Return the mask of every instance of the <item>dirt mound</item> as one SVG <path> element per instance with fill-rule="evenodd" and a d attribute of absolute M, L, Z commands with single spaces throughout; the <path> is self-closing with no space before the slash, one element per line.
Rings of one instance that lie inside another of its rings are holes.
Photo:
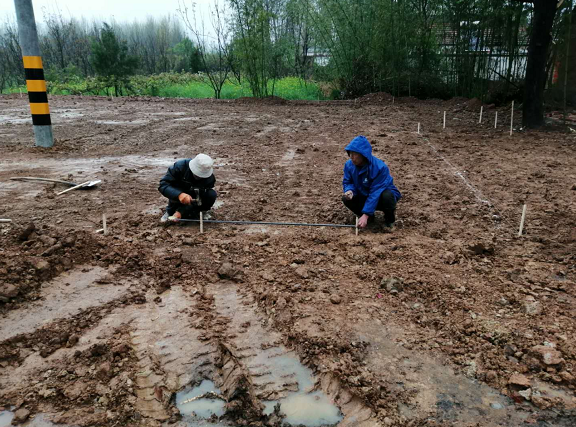
<path fill-rule="evenodd" d="M 63 272 L 69 270 L 75 265 L 81 264 L 92 258 L 99 245 L 92 233 L 37 227 L 32 222 L 21 226 L 14 224 L 4 227 L 5 233 L 0 238 L 0 245 L 3 249 L 0 259 L 0 275 L 3 279 L 0 285 L 0 312 L 13 308 L 19 303 L 23 301 L 37 298 L 36 292 L 42 283 Z"/>
<path fill-rule="evenodd" d="M 374 93 L 368 94 L 358 98 L 359 102 L 367 104 L 387 104 L 392 103 L 393 96 L 385 92 L 378 92 Z"/>
<path fill-rule="evenodd" d="M 243 97 L 239 98 L 234 101 L 235 103 L 244 104 L 272 105 L 284 105 L 288 104 L 288 101 L 280 97 L 276 96 L 268 96 L 263 98 L 251 97 Z"/>

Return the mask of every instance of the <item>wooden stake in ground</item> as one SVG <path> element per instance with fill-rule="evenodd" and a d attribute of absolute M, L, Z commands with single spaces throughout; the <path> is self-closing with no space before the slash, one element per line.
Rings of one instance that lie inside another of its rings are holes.
<path fill-rule="evenodd" d="M 13 221 L 10 219 L 0 219 L 0 223 L 10 223 Z"/>
<path fill-rule="evenodd" d="M 446 111 L 444 111 L 443 118 L 443 129 L 447 128 L 446 127 Z"/>
<path fill-rule="evenodd" d="M 521 219 L 519 229 L 518 237 L 521 237 L 522 235 L 525 219 L 527 207 L 526 203 L 525 205 L 524 203 L 523 207 Z"/>
<path fill-rule="evenodd" d="M 107 228 L 106 215 L 104 212 L 102 216 L 103 230 L 103 234 L 106 235 L 107 235 Z"/>
<path fill-rule="evenodd" d="M 203 227 L 203 213 L 204 212 L 200 211 L 200 217 L 199 215 L 200 221 L 200 233 L 203 233 L 204 232 Z"/>
<path fill-rule="evenodd" d="M 497 127 L 498 117 L 498 113 L 496 110 L 495 115 L 495 121 L 494 126 L 495 130 Z"/>
<path fill-rule="evenodd" d="M 483 108 L 483 107 L 482 105 L 481 107 L 479 119 L 479 124 L 483 123 L 482 122 Z"/>
<path fill-rule="evenodd" d="M 358 236 L 358 218 L 356 215 L 355 231 L 355 235 Z"/>
<path fill-rule="evenodd" d="M 512 101 L 511 110 L 511 114 L 510 131 L 510 136 L 512 136 L 513 132 L 513 125 L 514 107 L 514 101 Z"/>
<path fill-rule="evenodd" d="M 417 133 L 420 134 L 420 123 L 418 123 L 418 128 Z"/>

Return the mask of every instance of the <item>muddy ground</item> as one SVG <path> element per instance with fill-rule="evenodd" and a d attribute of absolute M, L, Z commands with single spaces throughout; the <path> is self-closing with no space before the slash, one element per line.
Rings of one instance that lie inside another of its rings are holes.
<path fill-rule="evenodd" d="M 233 101 L 76 97 L 50 97 L 55 145 L 53 149 L 35 148 L 27 100 L 18 96 L 0 96 L 0 217 L 14 221 L 0 224 L 0 411 L 0 424 L 15 412 L 14 422 L 87 426 L 144 425 L 282 425 L 282 413 L 263 414 L 264 405 L 300 389 L 298 362 L 311 370 L 313 388 L 325 394 L 342 412 L 341 426 L 576 426 L 576 133 L 560 126 L 555 115 L 549 130 L 522 132 L 517 111 L 514 135 L 509 135 L 510 112 L 485 107 L 482 125 L 478 123 L 479 103 L 465 100 L 419 101 L 376 94 L 354 101 L 331 102 Z M 391 233 L 377 225 L 354 236 L 354 229 L 224 225 L 206 224 L 202 235 L 197 225 L 161 227 L 158 223 L 165 201 L 156 189 L 161 176 L 175 160 L 204 152 L 216 159 L 218 203 L 212 214 L 215 219 L 352 224 L 353 218 L 340 203 L 344 146 L 359 133 L 372 141 L 376 155 L 386 161 L 403 196 L 398 206 L 396 228 Z M 202 421 L 181 415 L 174 394 L 205 379 L 214 380 L 227 404 L 223 419 Z M 82 182 L 98 178 L 104 182 L 97 188 L 58 195 L 65 185 L 9 180 L 24 175 Z M 280 355 L 294 365 L 294 372 L 279 376 L 275 358 Z M 523 236 L 517 237 L 523 204 L 528 206 Z M 97 234 L 103 213 L 107 215 L 108 235 Z M 446 130 L 442 127 L 443 111 L 447 111 Z M 494 130 L 495 111 L 500 121 Z"/>

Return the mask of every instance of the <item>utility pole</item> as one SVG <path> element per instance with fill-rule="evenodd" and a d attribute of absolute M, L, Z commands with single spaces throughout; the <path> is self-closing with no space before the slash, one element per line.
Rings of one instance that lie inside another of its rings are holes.
<path fill-rule="evenodd" d="M 19 38 L 23 59 L 25 74 L 33 125 L 36 146 L 45 147 L 53 147 L 53 136 L 44 75 L 33 8 L 32 4 L 32 0 L 14 0 L 17 18 Z"/>

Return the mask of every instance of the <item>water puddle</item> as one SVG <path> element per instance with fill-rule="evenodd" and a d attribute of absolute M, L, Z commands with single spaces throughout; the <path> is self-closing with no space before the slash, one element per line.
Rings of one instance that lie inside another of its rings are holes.
<path fill-rule="evenodd" d="M 25 117 L 18 117 L 6 115 L 0 115 L 0 123 L 5 124 L 14 124 L 31 123 L 32 121 L 31 117 L 30 116 L 23 118 Z"/>
<path fill-rule="evenodd" d="M 40 414 L 31 419 L 24 424 L 28 427 L 52 427 L 56 425 L 45 419 L 44 415 Z M 0 411 L 0 427 L 10 427 L 12 426 L 11 422 L 14 416 L 14 413 L 9 411 Z"/>
<path fill-rule="evenodd" d="M 276 405 L 280 403 L 280 412 L 287 417 L 283 420 L 290 425 L 320 426 L 337 424 L 343 418 L 339 410 L 322 391 L 313 391 L 314 384 L 312 371 L 301 364 L 296 355 L 289 352 L 283 354 L 286 350 L 282 347 L 275 347 L 268 350 L 264 350 L 253 358 L 251 366 L 258 367 L 261 371 L 263 366 L 268 372 L 260 372 L 256 371 L 254 381 L 255 386 L 265 386 L 272 381 L 284 384 L 287 388 L 296 387 L 297 391 L 292 393 L 288 393 L 285 398 L 264 401 L 265 407 L 264 413 L 268 415 L 272 413 Z"/>
<path fill-rule="evenodd" d="M 176 398 L 176 405 L 183 416 L 197 416 L 203 418 L 209 418 L 215 415 L 219 417 L 225 414 L 225 401 L 220 395 L 220 390 L 217 389 L 212 381 L 203 380 L 200 385 L 189 390 L 177 393 Z"/>
<path fill-rule="evenodd" d="M 331 403 L 326 395 L 320 391 L 307 394 L 295 394 L 288 397 L 281 402 L 280 412 L 287 416 L 282 420 L 291 425 L 303 425 L 311 427 L 316 427 L 328 425 L 335 425 L 340 422 L 343 418 L 338 408 Z"/>
<path fill-rule="evenodd" d="M 149 120 L 138 119 L 136 120 L 128 121 L 106 120 L 97 120 L 94 122 L 98 124 L 109 125 L 140 125 L 149 123 Z"/>
<path fill-rule="evenodd" d="M 11 426 L 11 422 L 14 416 L 13 412 L 7 411 L 0 411 L 0 427 L 6 427 Z"/>

